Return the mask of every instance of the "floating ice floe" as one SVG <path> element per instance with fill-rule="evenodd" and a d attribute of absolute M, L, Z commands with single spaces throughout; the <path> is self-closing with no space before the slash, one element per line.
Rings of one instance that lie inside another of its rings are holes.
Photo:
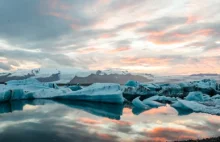
<path fill-rule="evenodd" d="M 166 105 L 153 100 L 146 99 L 144 100 L 143 101 L 144 104 L 149 106 L 153 108 L 156 108 L 161 106 L 165 106 Z"/>
<path fill-rule="evenodd" d="M 220 115 L 220 104 L 215 104 L 215 106 L 207 106 L 194 101 L 181 100 L 177 100 L 179 101 L 172 105 L 174 107 L 185 109 L 183 108 L 188 109 L 190 109 L 194 111 L 194 112 L 198 112 L 207 113 L 215 115 Z"/>
<path fill-rule="evenodd" d="M 82 89 L 83 88 L 79 85 L 71 85 L 73 86 L 68 86 L 68 88 L 69 88 L 73 91 L 77 91 Z"/>
<path fill-rule="evenodd" d="M 144 104 L 140 99 L 140 97 L 135 98 L 132 102 L 132 104 L 136 107 L 140 109 L 149 109 L 152 107 L 148 107 L 150 106 Z"/>
<path fill-rule="evenodd" d="M 203 94 L 203 93 L 199 91 L 194 91 L 196 92 L 191 92 L 183 99 L 190 101 L 204 101 Z"/>

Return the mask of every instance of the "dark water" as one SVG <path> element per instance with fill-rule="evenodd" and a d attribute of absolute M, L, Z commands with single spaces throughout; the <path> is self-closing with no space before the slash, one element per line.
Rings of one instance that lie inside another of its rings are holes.
<path fill-rule="evenodd" d="M 136 141 L 166 141 L 205 138 L 208 137 L 220 136 L 220 116 L 198 113 L 186 112 L 179 110 L 178 111 L 168 105 L 165 107 L 143 111 L 135 109 L 128 105 L 103 104 L 97 103 L 63 101 L 41 100 L 36 100 L 32 101 L 17 101 L 9 103 L 0 104 L 0 142 L 48 142 L 52 141 L 63 142 L 82 142 L 87 141 L 91 142 L 108 141 L 114 142 L 115 141 L 131 142 Z"/>

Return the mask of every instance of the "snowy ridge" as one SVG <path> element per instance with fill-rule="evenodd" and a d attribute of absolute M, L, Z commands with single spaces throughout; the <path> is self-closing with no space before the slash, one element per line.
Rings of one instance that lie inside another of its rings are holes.
<path fill-rule="evenodd" d="M 89 70 L 74 68 L 64 68 L 58 69 L 42 68 L 38 68 L 40 69 L 24 70 L 18 70 L 10 72 L 2 73 L 0 75 L 0 82 L 5 82 L 9 80 L 20 80 L 30 78 L 34 78 L 44 80 L 43 82 L 52 82 L 65 84 L 70 82 L 72 79 L 77 78 L 86 78 L 92 76 L 90 75 L 94 75 L 99 76 L 103 78 L 102 80 L 108 80 L 108 78 L 106 78 L 106 76 L 111 75 L 117 75 L 117 77 L 128 75 L 132 76 L 136 76 L 136 75 L 140 76 L 146 80 L 152 78 L 153 76 L 149 74 L 145 74 L 131 73 L 125 70 L 116 69 L 98 70 Z M 92 84 L 93 83 L 100 82 L 97 80 L 93 80 Z M 59 78 L 54 76 L 58 75 L 60 77 Z M 129 78 L 126 79 L 129 80 Z"/>

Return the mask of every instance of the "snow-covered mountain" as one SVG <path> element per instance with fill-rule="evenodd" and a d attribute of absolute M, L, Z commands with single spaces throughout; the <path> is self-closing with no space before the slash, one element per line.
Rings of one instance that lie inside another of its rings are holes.
<path fill-rule="evenodd" d="M 79 83 L 82 84 L 90 84 L 99 82 L 100 83 L 118 83 L 123 84 L 127 82 L 129 80 L 135 80 L 141 82 L 165 83 L 174 83 L 190 81 L 205 79 L 210 78 L 210 79 L 214 79 L 220 82 L 220 74 L 203 74 L 181 75 L 165 76 L 159 75 L 155 75 L 144 73 L 131 73 L 125 70 L 116 69 L 100 70 L 89 70 L 73 68 L 52 69 L 46 68 L 39 68 L 41 69 L 23 70 L 19 70 L 11 72 L 0 73 L 0 82 L 2 83 L 6 82 L 10 80 L 20 80 L 30 78 L 35 78 L 42 82 L 53 82 L 63 84 L 68 84 L 66 83 L 75 84 Z"/>
<path fill-rule="evenodd" d="M 153 81 L 154 76 L 150 74 L 145 74 L 129 73 L 128 71 L 116 69 L 100 70 L 87 70 L 70 68 L 64 69 L 57 69 L 39 68 L 41 69 L 23 70 L 18 70 L 13 72 L 1 73 L 0 74 L 0 82 L 2 83 L 6 82 L 10 80 L 21 80 L 29 78 L 35 78 L 40 81 L 43 82 L 54 82 L 62 84 L 68 84 L 66 83 L 75 84 L 79 83 L 82 84 L 89 84 L 98 82 L 101 83 L 105 83 L 109 82 L 114 83 L 118 83 L 123 84 L 129 80 L 136 80 L 142 82 L 146 82 Z"/>

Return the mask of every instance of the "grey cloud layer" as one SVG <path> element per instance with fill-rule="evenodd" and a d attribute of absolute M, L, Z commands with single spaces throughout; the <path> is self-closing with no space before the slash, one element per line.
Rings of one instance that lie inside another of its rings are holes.
<path fill-rule="evenodd" d="M 149 41 L 155 43 L 164 44 L 164 47 L 169 46 L 165 44 L 188 42 L 183 48 L 194 46 L 202 48 L 204 54 L 211 49 L 219 49 L 220 45 L 215 43 L 219 40 L 220 28 L 219 24 L 220 20 L 217 15 L 220 12 L 218 6 L 219 2 L 215 0 L 211 2 L 204 2 L 207 6 L 201 5 L 202 2 L 188 1 L 176 2 L 178 1 L 141 1 L 125 0 L 121 1 L 115 0 L 109 0 L 105 1 L 97 0 L 85 0 L 81 1 L 77 0 L 21 0 L 15 2 L 14 0 L 0 0 L 0 47 L 1 45 L 1 40 L 9 43 L 9 48 L 16 47 L 22 48 L 24 50 L 12 50 L 0 49 L 0 57 L 5 57 L 9 63 L 0 63 L 0 69 L 7 70 L 11 70 L 11 65 L 18 66 L 21 62 L 30 61 L 35 62 L 43 66 L 49 66 L 54 67 L 50 63 L 63 66 L 73 66 L 88 67 L 102 59 L 107 63 L 119 60 L 128 55 L 115 53 L 114 58 L 107 55 L 100 55 L 95 52 L 81 56 L 80 54 L 67 56 L 67 53 L 75 51 L 80 48 L 96 47 L 103 43 L 109 45 L 113 50 L 121 47 L 131 48 L 133 41 Z M 128 37 L 118 38 L 121 31 L 126 31 L 129 26 L 133 28 L 130 32 L 139 37 Z M 170 65 L 183 63 L 190 55 L 184 54 L 181 59 L 179 57 L 171 61 Z M 94 28 L 97 23 L 104 23 L 109 24 L 115 24 L 112 28 Z M 162 55 L 169 53 L 151 51 L 154 56 L 159 59 L 163 59 Z M 190 41 L 202 34 L 206 34 L 206 40 Z M 139 20 L 138 17 L 132 17 L 134 13 L 141 16 L 148 15 L 150 17 Z M 109 20 L 119 17 L 121 17 L 117 24 L 108 22 Z M 96 41 L 104 36 L 104 42 L 91 44 L 90 41 Z M 32 50 L 39 49 L 39 52 L 30 52 L 26 50 Z M 41 63 L 48 60 L 51 61 L 47 64 Z M 130 20 L 125 19 L 130 15 L 132 15 Z M 151 57 L 146 52 L 145 58 Z M 193 8 L 196 3 L 199 8 Z M 140 57 L 137 51 L 134 55 Z M 140 47 L 132 47 L 137 49 Z M 122 52 L 126 51 L 122 49 Z M 213 15 L 213 17 L 208 16 Z"/>

